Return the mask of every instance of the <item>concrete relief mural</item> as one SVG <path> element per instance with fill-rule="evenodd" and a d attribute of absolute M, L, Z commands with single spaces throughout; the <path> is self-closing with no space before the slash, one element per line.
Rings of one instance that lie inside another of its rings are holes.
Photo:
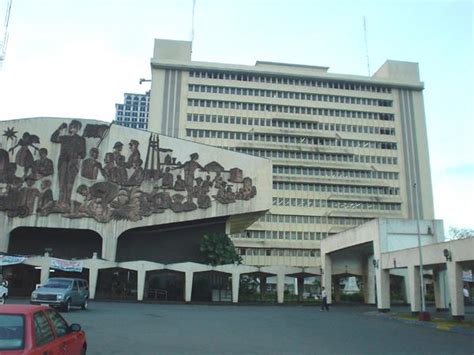
<path fill-rule="evenodd" d="M 133 138 L 128 142 L 116 141 L 109 152 L 102 143 L 110 131 L 110 126 L 102 124 L 87 124 L 84 129 L 81 121 L 73 120 L 68 123 L 63 123 L 48 137 L 40 137 L 30 132 L 17 132 L 13 126 L 4 131 L 3 148 L 0 146 L 0 211 L 5 211 L 10 218 L 24 218 L 34 214 L 41 218 L 53 214 L 59 214 L 64 218 L 92 218 L 101 223 L 117 220 L 139 221 L 145 217 L 170 211 L 174 213 L 184 213 L 198 209 L 209 209 L 214 204 L 228 205 L 240 200 L 246 201 L 255 197 L 257 192 L 251 177 L 245 176 L 244 171 L 238 167 L 227 169 L 216 161 L 201 163 L 199 153 L 190 151 L 188 160 L 178 161 L 169 147 L 161 147 L 159 135 L 150 132 L 147 146 Z M 42 140 L 49 138 L 48 146 L 57 148 L 57 162 L 48 157 L 48 149 L 41 147 Z M 141 153 L 146 150 L 144 161 Z"/>

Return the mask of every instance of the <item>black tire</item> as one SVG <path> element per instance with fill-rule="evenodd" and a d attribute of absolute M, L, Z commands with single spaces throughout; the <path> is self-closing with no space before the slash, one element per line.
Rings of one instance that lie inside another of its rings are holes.
<path fill-rule="evenodd" d="M 86 355 L 87 347 L 85 343 L 83 347 L 82 347 L 80 355 Z"/>
<path fill-rule="evenodd" d="M 86 298 L 81 306 L 82 311 L 83 310 L 87 310 L 88 308 L 88 299 Z"/>
<path fill-rule="evenodd" d="M 63 309 L 65 313 L 66 312 L 69 312 L 71 308 L 71 301 L 69 298 L 64 305 Z"/>
<path fill-rule="evenodd" d="M 6 302 L 6 296 L 1 296 L 0 299 L 0 304 L 5 304 Z"/>

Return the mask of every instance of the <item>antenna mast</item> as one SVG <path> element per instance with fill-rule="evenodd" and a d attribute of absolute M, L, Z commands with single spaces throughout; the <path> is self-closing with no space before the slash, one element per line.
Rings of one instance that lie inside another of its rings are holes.
<path fill-rule="evenodd" d="M 195 16 L 195 12 L 196 0 L 193 0 L 192 13 L 192 21 L 191 38 L 191 48 L 194 41 L 194 36 L 195 20 L 194 22 Z"/>
<path fill-rule="evenodd" d="M 4 33 L 0 33 L 0 68 L 5 58 L 7 44 L 8 42 L 8 30 L 9 20 L 12 2 L 12 0 L 7 0 L 6 5 L 6 10 L 4 24 L 2 31 Z"/>
<path fill-rule="evenodd" d="M 371 75 L 370 70 L 370 64 L 368 46 L 367 27 L 366 21 L 366 17 L 364 15 L 363 18 L 363 25 L 364 37 L 365 47 L 367 66 L 368 76 L 370 76 Z"/>

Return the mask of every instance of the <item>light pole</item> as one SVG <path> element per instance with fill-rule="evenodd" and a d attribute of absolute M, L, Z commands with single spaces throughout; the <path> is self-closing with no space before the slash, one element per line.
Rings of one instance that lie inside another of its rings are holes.
<path fill-rule="evenodd" d="M 421 320 L 425 320 L 426 313 L 425 298 L 424 286 L 423 271 L 422 247 L 421 243 L 420 226 L 419 212 L 418 203 L 419 204 L 416 181 L 413 185 L 414 194 L 415 202 L 415 213 L 417 225 L 417 237 L 418 241 L 419 261 L 420 286 L 421 308 Z"/>

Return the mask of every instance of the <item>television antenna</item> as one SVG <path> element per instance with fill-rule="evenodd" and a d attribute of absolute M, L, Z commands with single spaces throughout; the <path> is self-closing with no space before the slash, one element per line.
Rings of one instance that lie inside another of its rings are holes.
<path fill-rule="evenodd" d="M 370 72 L 370 68 L 369 53 L 368 48 L 367 23 L 366 18 L 367 17 L 363 16 L 363 23 L 364 39 L 366 56 L 367 66 L 368 76 L 372 75 L 371 74 Z"/>

